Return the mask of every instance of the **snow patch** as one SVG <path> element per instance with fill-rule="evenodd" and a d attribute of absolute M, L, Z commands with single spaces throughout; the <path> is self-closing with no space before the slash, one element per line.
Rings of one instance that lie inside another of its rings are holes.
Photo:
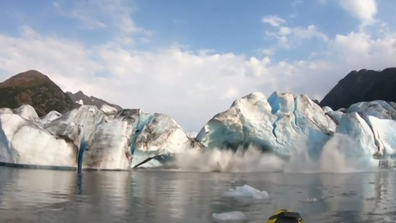
<path fill-rule="evenodd" d="M 83 100 L 81 99 L 77 101 L 75 101 L 77 104 L 84 105 Z"/>

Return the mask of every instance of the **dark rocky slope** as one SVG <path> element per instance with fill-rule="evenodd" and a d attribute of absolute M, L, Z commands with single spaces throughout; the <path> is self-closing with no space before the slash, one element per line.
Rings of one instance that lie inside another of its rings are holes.
<path fill-rule="evenodd" d="M 368 70 L 364 69 L 350 72 L 347 76 L 340 80 L 336 86 L 324 97 L 320 103 L 320 106 L 328 106 L 335 110 L 342 108 L 347 108 L 354 103 L 365 101 L 381 100 L 388 101 L 396 101 L 396 68 L 387 68 L 381 71 Z"/>
<path fill-rule="evenodd" d="M 53 110 L 64 113 L 70 110 L 74 107 L 73 102 L 69 96 L 47 76 L 35 70 L 29 70 L 15 75 L 1 83 L 0 84 L 0 107 L 16 108 L 24 104 L 28 104 L 35 108 L 39 116 L 42 116 Z"/>

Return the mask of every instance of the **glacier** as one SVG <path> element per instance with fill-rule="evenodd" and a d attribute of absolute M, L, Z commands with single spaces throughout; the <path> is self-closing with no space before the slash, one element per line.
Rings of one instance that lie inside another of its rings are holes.
<path fill-rule="evenodd" d="M 323 111 L 320 107 L 304 95 L 295 96 L 292 94 L 274 92 L 268 99 L 262 93 L 253 93 L 233 102 L 232 106 L 227 110 L 214 116 L 202 129 L 197 136 L 197 141 L 208 147 L 214 147 L 235 149 L 241 145 L 253 145 L 260 148 L 264 151 L 272 152 L 277 155 L 285 159 L 289 159 L 292 154 L 303 152 L 313 159 L 318 159 L 320 155 L 320 149 L 328 139 L 331 133 L 335 131 L 336 125 Z"/>
<path fill-rule="evenodd" d="M 167 165 L 175 165 L 175 157 L 189 155 L 200 157 L 203 153 L 217 149 L 227 151 L 245 151 L 252 147 L 257 148 L 262 154 L 272 154 L 286 163 L 296 159 L 301 163 L 328 160 L 324 155 L 334 151 L 364 167 L 377 167 L 383 162 L 387 163 L 395 158 L 396 138 L 394 137 L 396 129 L 396 103 L 381 101 L 360 102 L 335 111 L 328 107 L 322 108 L 305 95 L 274 92 L 268 98 L 260 92 L 254 92 L 234 101 L 228 109 L 213 116 L 198 133 L 187 133 L 170 116 L 160 113 L 146 113 L 138 109 L 117 109 L 107 105 L 101 107 L 82 105 L 64 114 L 53 111 L 40 118 L 32 106 L 24 105 L 16 109 L 0 108 L 0 163 L 6 165 L 20 165 L 33 168 L 40 167 L 77 169 L 79 171 L 87 169 L 104 170 L 129 170 L 135 168 L 163 167 Z"/>
<path fill-rule="evenodd" d="M 177 123 L 167 115 L 158 113 L 150 114 L 144 113 L 139 109 L 126 109 L 119 111 L 106 105 L 99 109 L 95 106 L 84 105 L 63 115 L 53 111 L 40 119 L 34 109 L 29 105 L 25 105 L 13 110 L 6 108 L 0 110 L 0 162 L 4 164 L 16 164 L 31 167 L 40 166 L 47 167 L 89 169 L 116 170 L 127 170 L 145 164 L 145 166 L 161 166 L 161 158 L 176 153 L 197 150 L 201 149 L 200 144 L 188 137 Z"/>

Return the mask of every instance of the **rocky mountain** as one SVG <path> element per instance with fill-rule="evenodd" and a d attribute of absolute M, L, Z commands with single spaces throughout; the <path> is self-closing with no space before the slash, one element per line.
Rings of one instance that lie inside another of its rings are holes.
<path fill-rule="evenodd" d="M 94 97 L 95 96 L 89 96 L 85 95 L 81 90 L 75 93 L 67 92 L 66 93 L 72 100 L 75 104 L 78 104 L 75 106 L 86 105 L 94 105 L 98 107 L 99 108 L 104 104 L 117 108 L 119 110 L 123 109 L 118 105 L 110 103 L 102 99 Z"/>
<path fill-rule="evenodd" d="M 61 113 L 65 113 L 84 104 L 87 105 L 94 105 L 99 108 L 104 104 L 120 109 L 121 107 L 93 96 L 87 97 L 81 90 L 74 94 L 70 92 L 63 92 L 61 88 L 54 83 L 48 76 L 35 70 L 29 70 L 15 75 L 1 83 L 0 84 L 0 108 L 6 107 L 11 108 L 17 108 L 24 104 L 29 104 L 35 109 L 39 116 L 42 116 L 53 110 L 57 111 Z"/>
<path fill-rule="evenodd" d="M 70 110 L 74 107 L 73 102 L 69 96 L 47 76 L 35 70 L 28 70 L 30 71 L 23 72 L 11 77 L 0 84 L 0 107 L 16 108 L 24 104 L 28 104 L 34 107 L 40 117 L 53 110 L 64 113 Z"/>
<path fill-rule="evenodd" d="M 320 102 L 320 106 L 328 106 L 335 110 L 341 108 L 346 108 L 355 103 L 363 101 L 383 100 L 386 101 L 396 101 L 396 66 L 391 68 L 387 68 L 381 71 L 369 70 L 364 69 L 357 71 L 352 71 L 342 79 L 338 83 Z"/>

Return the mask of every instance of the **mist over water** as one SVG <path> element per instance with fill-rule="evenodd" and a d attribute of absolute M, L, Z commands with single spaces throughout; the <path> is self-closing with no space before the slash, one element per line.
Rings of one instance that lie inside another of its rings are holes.
<path fill-rule="evenodd" d="M 220 148 L 207 149 L 203 153 L 195 154 L 178 154 L 173 164 L 178 170 L 208 172 L 267 172 L 312 173 L 318 173 L 322 172 L 333 173 L 363 172 L 372 171 L 379 171 L 378 162 L 373 160 L 370 154 L 365 154 L 353 140 L 344 135 L 336 134 L 322 147 L 317 149 L 322 151 L 318 160 L 310 160 L 307 149 L 301 142 L 299 148 L 295 148 L 296 153 L 291 155 L 290 159 L 286 161 L 275 155 L 270 153 L 262 153 L 261 150 L 251 145 L 248 149 L 239 148 L 235 151 L 219 149 Z"/>

